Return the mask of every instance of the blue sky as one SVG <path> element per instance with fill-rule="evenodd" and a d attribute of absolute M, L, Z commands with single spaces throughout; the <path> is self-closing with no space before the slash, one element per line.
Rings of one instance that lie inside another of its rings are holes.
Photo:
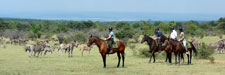
<path fill-rule="evenodd" d="M 25 16 L 29 18 L 29 15 L 35 15 L 44 17 L 47 14 L 56 14 L 60 13 L 61 15 L 63 14 L 81 12 L 129 12 L 136 13 L 134 12 L 151 13 L 175 13 L 183 14 L 181 13 L 190 14 L 204 14 L 219 15 L 224 18 L 225 10 L 225 0 L 0 0 L 0 8 L 1 12 L 0 13 L 0 17 L 12 17 Z"/>

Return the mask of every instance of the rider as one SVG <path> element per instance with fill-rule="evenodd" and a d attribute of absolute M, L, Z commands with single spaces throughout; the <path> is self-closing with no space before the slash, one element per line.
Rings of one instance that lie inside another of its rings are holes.
<path fill-rule="evenodd" d="M 177 38 L 177 33 L 175 29 L 174 28 L 174 27 L 169 28 L 173 31 L 171 33 L 170 36 L 170 40 L 171 38 L 174 42 Z"/>
<path fill-rule="evenodd" d="M 112 27 L 107 28 L 109 29 L 109 34 L 108 38 L 106 38 L 108 45 L 108 49 L 109 53 L 112 53 L 112 45 L 114 42 L 114 32 L 112 31 Z"/>
<path fill-rule="evenodd" d="M 156 31 L 156 40 L 158 45 L 158 49 L 159 53 L 161 50 L 162 42 L 161 44 L 160 37 L 162 34 L 159 30 L 159 28 L 156 28 L 155 33 Z"/>
<path fill-rule="evenodd" d="M 184 32 L 182 27 L 179 27 L 179 33 L 180 31 L 179 40 L 177 41 L 183 42 L 181 43 L 185 46 L 184 47 L 187 54 L 188 51 L 186 44 L 186 41 L 184 37 Z"/>

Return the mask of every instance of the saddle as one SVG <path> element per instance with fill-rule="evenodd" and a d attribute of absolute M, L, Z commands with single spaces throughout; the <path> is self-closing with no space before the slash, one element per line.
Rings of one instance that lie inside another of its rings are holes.
<path fill-rule="evenodd" d="M 189 42 L 187 42 L 186 45 L 187 48 L 190 48 L 191 46 Z M 184 47 L 183 42 L 180 41 L 179 43 L 181 44 L 184 49 Z"/>
<path fill-rule="evenodd" d="M 112 44 L 112 48 L 118 48 L 118 46 L 115 42 Z"/>

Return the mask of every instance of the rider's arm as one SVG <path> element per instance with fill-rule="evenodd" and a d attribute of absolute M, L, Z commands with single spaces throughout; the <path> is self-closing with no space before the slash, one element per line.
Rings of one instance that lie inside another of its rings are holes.
<path fill-rule="evenodd" d="M 113 35 L 109 35 L 109 37 L 105 39 L 107 40 L 111 38 L 112 36 Z"/>

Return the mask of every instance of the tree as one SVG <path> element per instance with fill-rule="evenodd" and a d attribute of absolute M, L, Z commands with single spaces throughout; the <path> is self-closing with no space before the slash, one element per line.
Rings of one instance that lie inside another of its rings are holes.
<path fill-rule="evenodd" d="M 160 23 L 158 27 L 162 30 L 161 31 L 167 34 L 169 32 L 169 28 L 170 28 L 169 24 L 164 23 Z"/>
<path fill-rule="evenodd" d="M 187 33 L 191 34 L 192 36 L 195 35 L 195 31 L 197 30 L 197 26 L 193 24 L 191 24 L 187 26 L 186 29 Z"/>
<path fill-rule="evenodd" d="M 224 33 L 225 31 L 225 22 L 222 22 L 218 24 L 217 28 L 223 31 Z"/>

